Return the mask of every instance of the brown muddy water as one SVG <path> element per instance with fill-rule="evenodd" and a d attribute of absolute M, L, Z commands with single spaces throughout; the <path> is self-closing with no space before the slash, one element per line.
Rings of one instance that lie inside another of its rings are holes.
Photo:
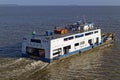
<path fill-rule="evenodd" d="M 0 35 L 0 80 L 120 80 L 120 27 L 120 7 L 116 6 L 107 6 L 109 7 L 101 6 L 98 7 L 94 6 L 74 6 L 70 7 L 66 6 L 21 6 L 17 7 L 0 7 L 0 30 L 1 28 Z M 61 26 L 71 23 L 75 22 L 78 18 L 82 19 L 84 15 L 84 17 L 87 21 L 91 21 L 94 22 L 99 25 L 102 30 L 103 31 L 115 33 L 115 42 L 110 46 L 104 46 L 87 51 L 80 54 L 75 55 L 56 61 L 52 63 L 51 64 L 40 61 L 33 60 L 28 58 L 22 58 L 21 55 L 21 44 L 22 40 L 25 35 L 30 35 L 33 30 L 34 30 L 38 33 L 42 33 L 47 30 L 51 30 L 56 26 L 60 25 Z"/>

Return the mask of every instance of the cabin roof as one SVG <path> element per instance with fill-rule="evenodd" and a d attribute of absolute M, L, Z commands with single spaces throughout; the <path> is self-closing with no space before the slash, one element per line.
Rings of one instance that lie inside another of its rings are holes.
<path fill-rule="evenodd" d="M 68 33 L 64 34 L 56 34 L 52 33 L 54 34 L 48 36 L 45 34 L 42 35 L 38 34 L 33 35 L 29 36 L 26 37 L 28 38 L 32 39 L 30 38 L 37 39 L 42 39 L 42 40 L 46 39 L 50 40 L 59 38 L 63 37 L 67 37 L 71 35 L 75 35 L 76 33 L 76 35 L 81 33 L 81 34 L 85 32 L 87 33 L 88 32 L 94 31 L 99 29 L 91 29 L 93 30 L 85 31 L 69 31 Z"/>

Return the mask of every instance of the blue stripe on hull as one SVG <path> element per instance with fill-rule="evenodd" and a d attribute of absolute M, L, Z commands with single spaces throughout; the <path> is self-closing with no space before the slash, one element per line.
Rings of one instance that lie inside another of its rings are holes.
<path fill-rule="evenodd" d="M 87 51 L 88 50 L 101 44 L 100 42 L 99 44 L 95 44 L 91 46 L 86 47 L 82 49 L 76 50 L 72 52 L 59 56 L 54 59 L 56 59 L 65 58 L 63 57 L 69 56 L 73 54 L 76 54 L 80 52 Z"/>
<path fill-rule="evenodd" d="M 29 57 L 29 55 L 27 53 L 23 54 L 22 52 L 22 57 Z"/>
<path fill-rule="evenodd" d="M 78 50 L 76 50 L 72 52 L 65 54 L 57 58 L 59 59 L 73 54 L 78 54 L 76 53 L 82 52 L 88 50 L 92 48 L 92 46 L 91 46 Z"/>

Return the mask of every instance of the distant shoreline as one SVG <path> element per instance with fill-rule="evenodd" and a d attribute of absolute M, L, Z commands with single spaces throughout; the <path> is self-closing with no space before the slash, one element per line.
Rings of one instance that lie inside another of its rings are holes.
<path fill-rule="evenodd" d="M 0 7 L 4 7 L 15 6 L 21 6 L 17 4 L 0 4 Z"/>
<path fill-rule="evenodd" d="M 42 6 L 40 7 L 52 6 L 50 7 L 54 6 L 52 7 L 56 6 L 61 7 L 59 6 L 63 7 L 61 6 L 68 7 L 88 7 L 86 6 L 91 7 L 95 7 L 93 6 L 97 7 L 95 6 L 100 7 L 120 7 L 120 5 L 24 5 L 12 4 L 0 4 L 0 7 L 10 7 L 19 6 L 17 7 L 24 6 L 29 6 L 27 7 L 31 6 L 35 7 L 33 6 Z"/>

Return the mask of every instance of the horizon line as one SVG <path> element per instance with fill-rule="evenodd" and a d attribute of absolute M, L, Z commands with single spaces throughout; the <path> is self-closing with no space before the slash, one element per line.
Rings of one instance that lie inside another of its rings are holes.
<path fill-rule="evenodd" d="M 0 4 L 0 6 L 120 6 L 120 5 L 101 5 L 103 4 L 97 5 L 82 5 L 72 4 L 60 5 L 40 5 L 28 4 Z"/>

